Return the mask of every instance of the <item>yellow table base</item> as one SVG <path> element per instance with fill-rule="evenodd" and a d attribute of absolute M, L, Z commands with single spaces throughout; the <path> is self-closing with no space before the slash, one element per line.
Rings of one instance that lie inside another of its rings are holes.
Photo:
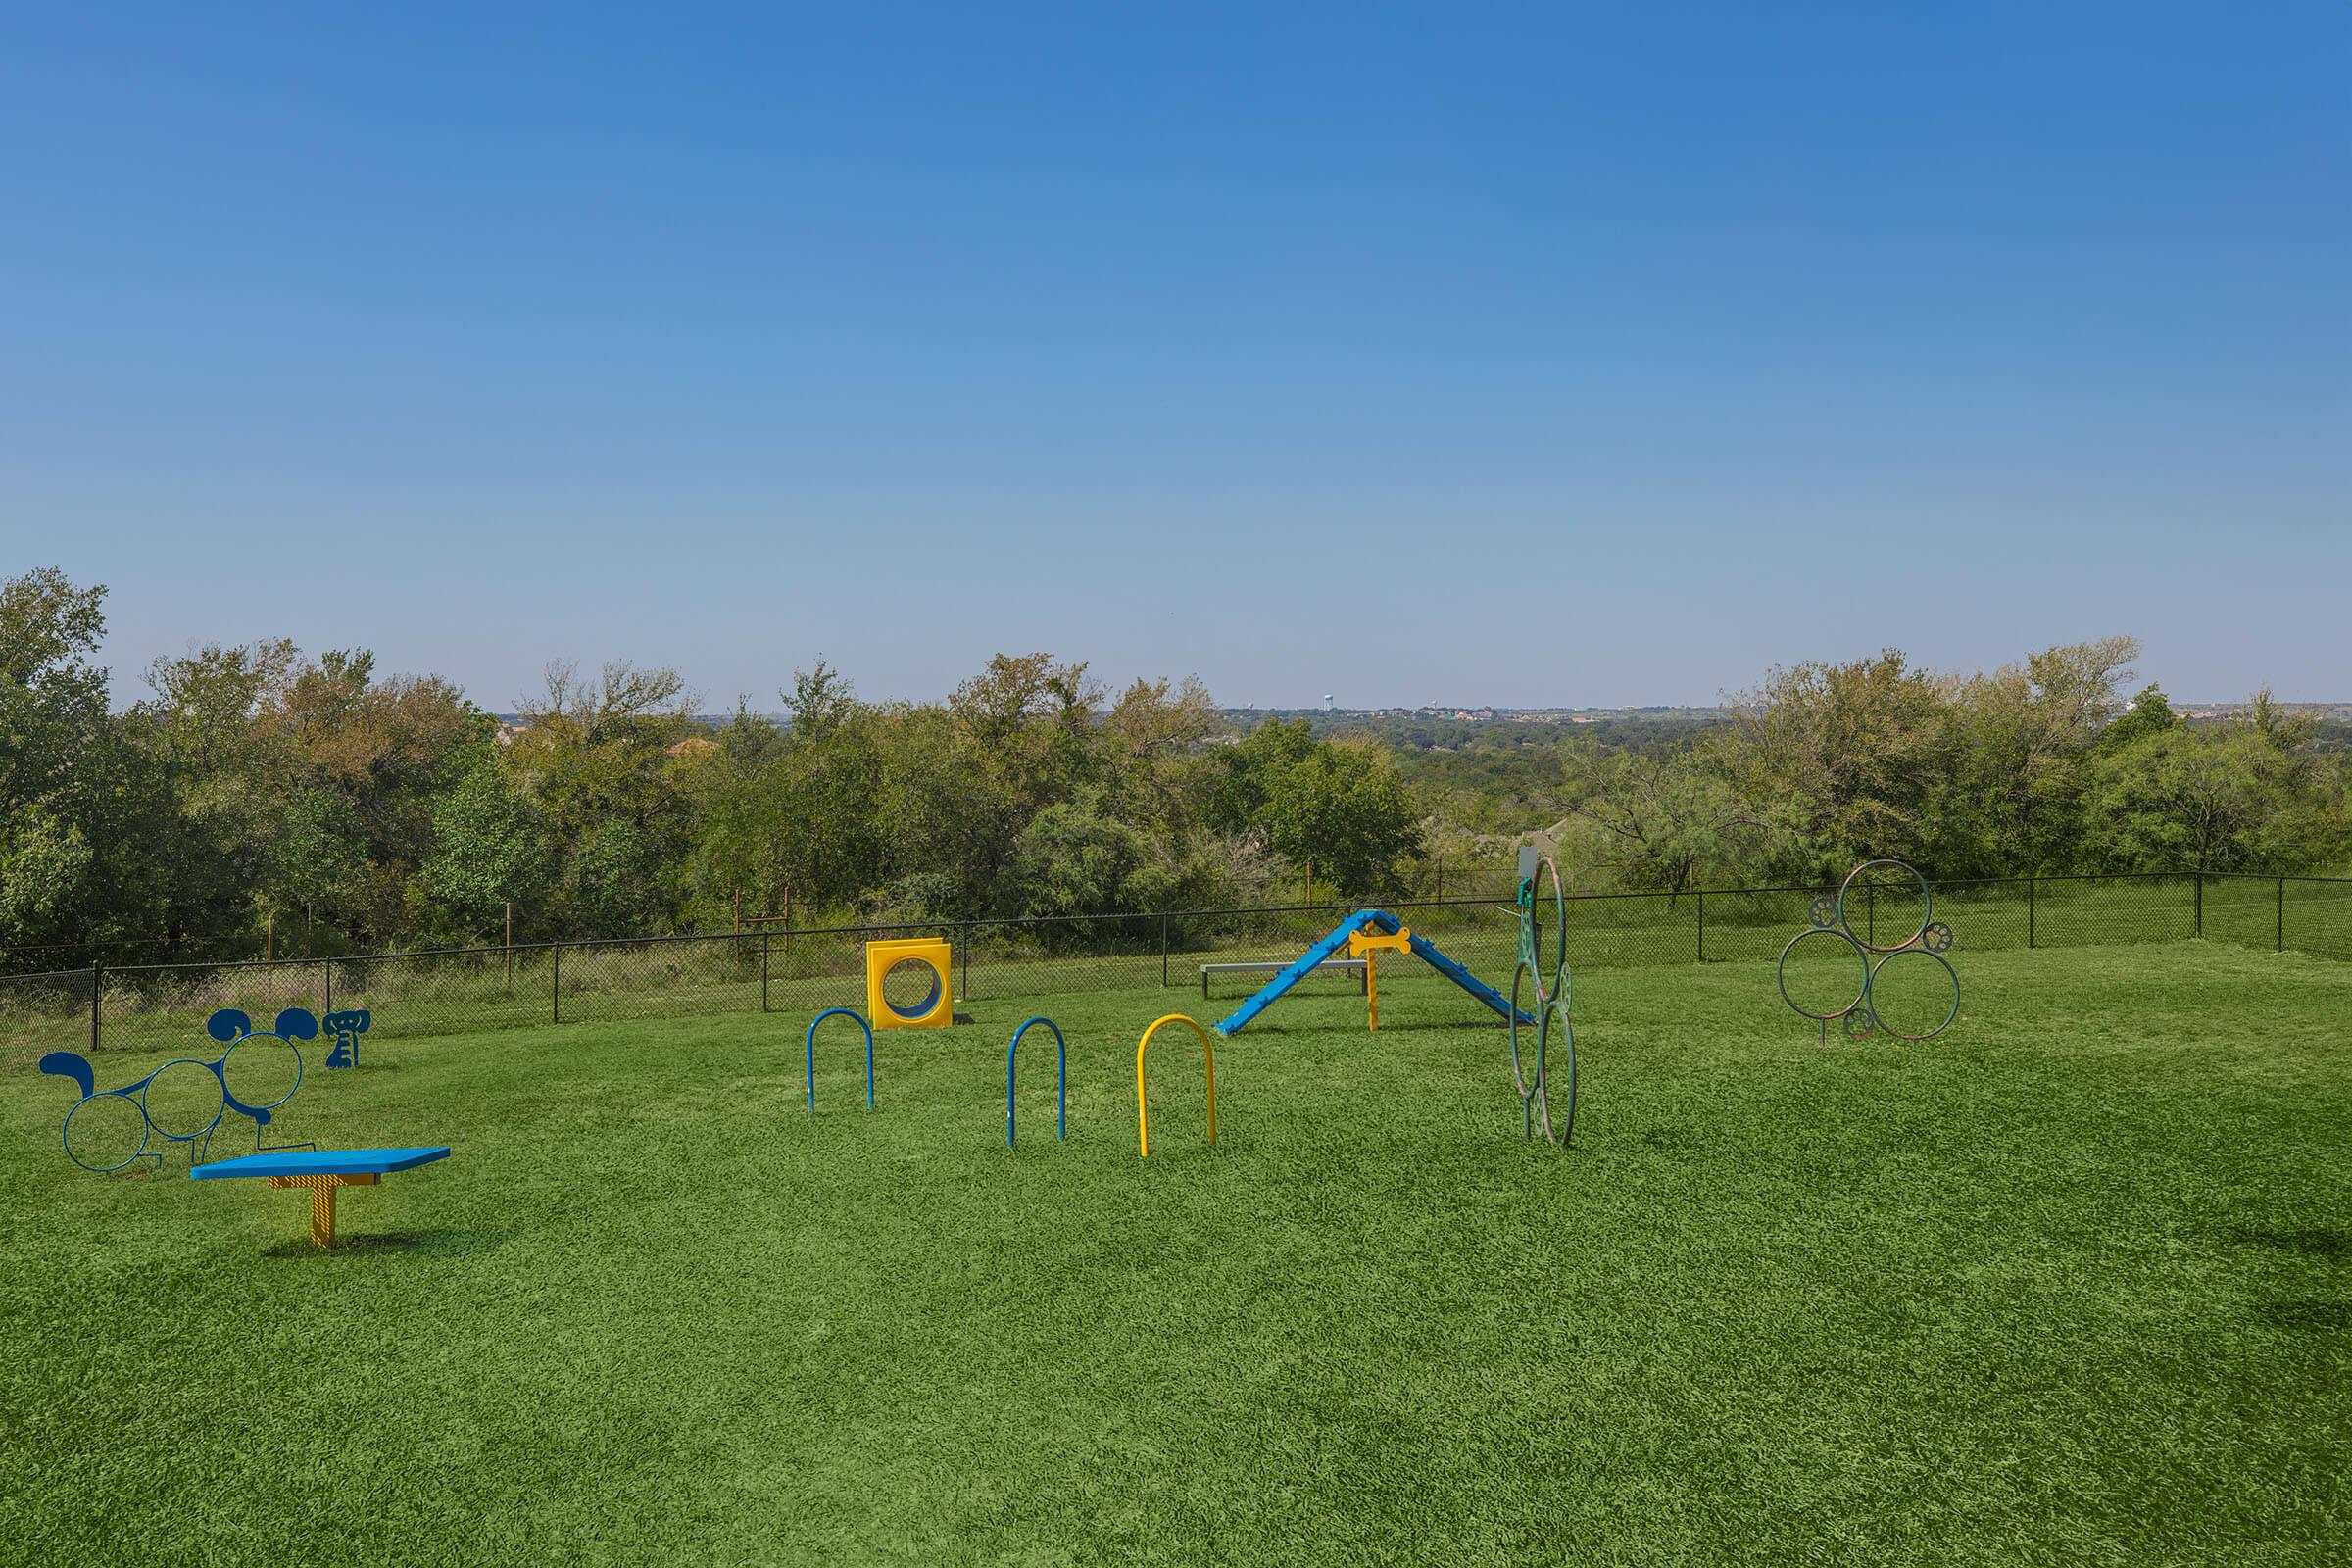
<path fill-rule="evenodd" d="M 337 1190 L 344 1186 L 374 1186 L 379 1180 L 375 1172 L 346 1174 L 271 1176 L 267 1179 L 270 1189 L 310 1189 L 312 1196 L 311 1240 L 316 1247 L 324 1248 L 331 1246 L 335 1237 Z"/>

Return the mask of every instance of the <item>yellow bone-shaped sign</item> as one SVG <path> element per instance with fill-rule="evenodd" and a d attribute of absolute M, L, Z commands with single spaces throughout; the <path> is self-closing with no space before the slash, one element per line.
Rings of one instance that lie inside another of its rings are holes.
<path fill-rule="evenodd" d="M 1350 957 L 1362 957 L 1366 953 L 1384 951 L 1408 951 L 1412 936 L 1409 928 L 1400 927 L 1394 935 L 1367 930 L 1358 930 L 1349 934 L 1348 946 Z"/>

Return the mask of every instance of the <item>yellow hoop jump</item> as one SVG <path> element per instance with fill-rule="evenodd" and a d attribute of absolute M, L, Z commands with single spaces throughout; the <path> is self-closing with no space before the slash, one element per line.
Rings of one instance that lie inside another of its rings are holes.
<path fill-rule="evenodd" d="M 1148 1117 L 1145 1085 L 1145 1061 L 1147 1049 L 1153 1035 L 1163 1026 L 1172 1023 L 1181 1023 L 1189 1027 L 1199 1036 L 1203 1049 L 1207 1095 L 1207 1139 L 1212 1148 L 1216 1141 L 1216 1112 L 1213 1049 L 1209 1035 L 1199 1022 L 1184 1014 L 1169 1014 L 1158 1018 L 1148 1027 L 1139 1041 L 1136 1056 L 1136 1079 L 1139 1124 L 1139 1157 L 1149 1157 Z"/>

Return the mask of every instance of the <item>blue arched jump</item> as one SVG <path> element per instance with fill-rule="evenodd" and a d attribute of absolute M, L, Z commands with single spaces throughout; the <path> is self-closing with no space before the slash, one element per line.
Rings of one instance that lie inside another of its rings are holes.
<path fill-rule="evenodd" d="M 1058 1027 L 1052 1019 L 1041 1015 L 1033 1017 L 1023 1023 L 1012 1038 L 1007 1054 L 1007 1147 L 1015 1147 L 1014 1068 L 1019 1041 L 1032 1028 L 1042 1023 L 1054 1033 L 1057 1048 L 1057 1139 L 1066 1141 L 1066 1044 Z"/>
<path fill-rule="evenodd" d="M 847 1016 L 858 1022 L 865 1034 L 867 1090 L 869 1110 L 874 1107 L 874 1036 L 870 1023 L 853 1007 L 833 1007 L 817 1014 L 808 1027 L 806 1044 L 808 1098 L 809 1111 L 814 1111 L 814 1097 L 813 1042 L 817 1026 L 827 1018 L 837 1015 Z"/>

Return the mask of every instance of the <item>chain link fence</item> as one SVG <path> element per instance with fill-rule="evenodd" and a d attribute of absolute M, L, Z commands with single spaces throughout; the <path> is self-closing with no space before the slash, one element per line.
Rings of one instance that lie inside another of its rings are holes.
<path fill-rule="evenodd" d="M 593 941 L 265 962 L 110 964 L 0 976 L 0 1046 L 111 1051 L 179 1051 L 203 1044 L 202 1021 L 217 1007 L 239 1007 L 261 1023 L 285 1007 L 369 1009 L 375 1040 L 570 1022 L 646 1020 L 759 1012 L 808 1014 L 833 1005 L 864 1006 L 864 943 L 893 937 L 939 936 L 953 944 L 957 1002 L 1156 988 L 1193 993 L 1209 1003 L 1246 997 L 1359 905 L 1299 905 L 1291 906 Z M 1953 927 L 1961 951 L 2206 940 L 2352 960 L 2352 879 L 2206 874 L 1998 879 L 1941 884 L 1935 889 L 1936 917 Z M 1581 969 L 1712 961 L 1767 964 L 1806 922 L 1810 903 L 1829 888 L 1787 888 L 1571 895 L 1567 926 L 1570 962 Z M 1516 956 L 1517 914 L 1506 899 L 1452 898 L 1387 905 L 1415 931 L 1498 988 L 1507 988 Z M 1398 954 L 1383 963 L 1383 986 L 1434 975 L 1418 958 Z M 1337 968 L 1302 982 L 1311 989 L 1360 989 L 1361 973 Z M 1875 932 L 1879 912 L 1871 894 L 1855 920 Z"/>

